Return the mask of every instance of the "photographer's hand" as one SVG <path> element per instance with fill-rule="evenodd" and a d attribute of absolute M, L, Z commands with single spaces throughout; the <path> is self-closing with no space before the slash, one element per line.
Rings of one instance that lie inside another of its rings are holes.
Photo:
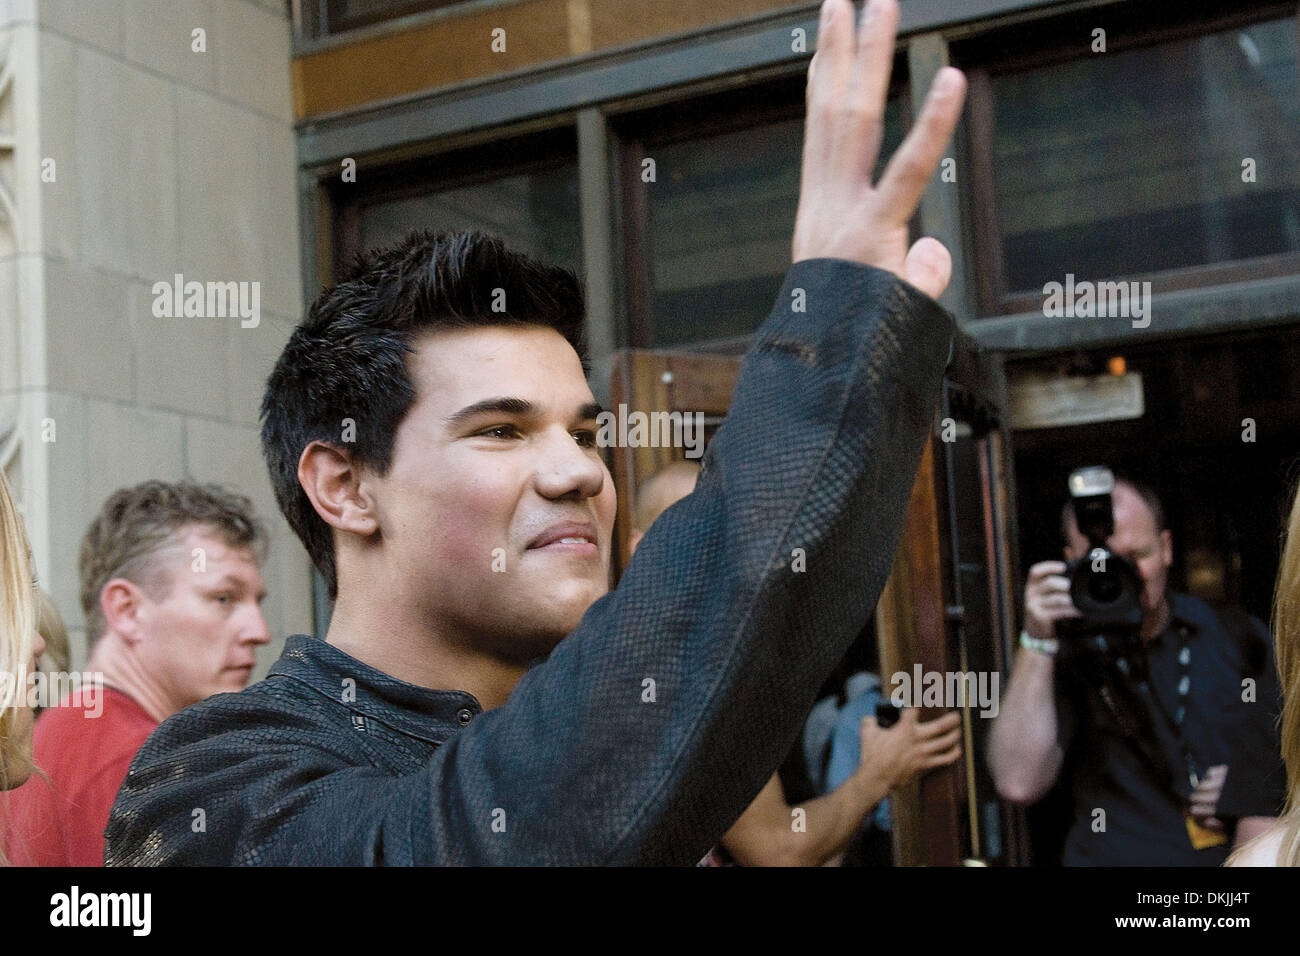
<path fill-rule="evenodd" d="M 851 260 L 891 271 L 934 299 L 944 291 L 951 275 L 951 256 L 939 241 L 925 237 L 908 248 L 908 224 L 952 134 L 964 102 L 965 76 L 954 68 L 943 68 L 936 76 L 922 112 L 875 186 L 870 180 L 883 136 L 885 107 L 893 61 L 898 14 L 897 0 L 870 0 L 864 7 L 861 26 L 855 30 L 851 0 L 826 0 L 822 7 L 817 51 L 810 65 L 807 89 L 807 113 L 800 196 L 792 248 L 794 262 L 823 257 Z"/>
<path fill-rule="evenodd" d="M 1071 600 L 1069 579 L 1065 575 L 1068 566 L 1062 561 L 1045 561 L 1033 565 L 1030 569 L 1025 591 L 1025 629 L 1032 638 L 1043 640 L 1054 638 L 1056 621 L 1067 618 L 1076 618 L 1081 616 Z"/>
<path fill-rule="evenodd" d="M 1215 815 L 1228 769 L 1228 765 L 1220 764 L 1209 768 L 1197 784 L 1189 799 L 1189 811 L 1201 825 L 1209 829 L 1224 830 L 1226 826 Z"/>
<path fill-rule="evenodd" d="M 883 782 L 887 791 L 910 784 L 927 771 L 952 764 L 961 754 L 959 714 L 949 713 L 921 724 L 917 708 L 907 707 L 902 709 L 897 723 L 889 728 L 881 728 L 874 717 L 863 718 L 860 729 L 861 755 L 858 774 Z"/>

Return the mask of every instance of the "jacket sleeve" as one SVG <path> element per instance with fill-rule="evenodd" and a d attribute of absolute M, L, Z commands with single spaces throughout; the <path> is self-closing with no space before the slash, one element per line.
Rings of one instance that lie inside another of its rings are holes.
<path fill-rule="evenodd" d="M 526 673 L 505 705 L 485 713 L 445 742 L 419 770 L 396 779 L 369 768 L 342 767 L 330 756 L 291 758 L 280 735 L 258 728 L 266 747 L 242 760 L 240 745 L 209 755 L 219 777 L 191 781 L 197 795 L 242 785 L 241 810 L 209 821 L 239 846 L 235 862 L 363 864 L 694 864 L 734 821 L 788 752 L 820 686 L 869 619 L 892 564 L 910 491 L 932 421 L 953 333 L 951 318 L 931 300 L 887 272 L 839 260 L 811 260 L 793 266 L 741 369 L 730 413 L 706 451 L 696 491 L 664 513 L 643 540 L 617 588 L 597 602 L 545 662 Z"/>

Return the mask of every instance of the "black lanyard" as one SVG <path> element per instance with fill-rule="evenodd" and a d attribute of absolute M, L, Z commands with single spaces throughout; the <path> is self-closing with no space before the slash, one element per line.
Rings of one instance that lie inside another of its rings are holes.
<path fill-rule="evenodd" d="M 1190 694 L 1190 656 L 1189 633 L 1186 625 L 1180 622 L 1173 626 L 1179 635 L 1177 701 L 1174 717 L 1170 716 L 1149 684 L 1146 645 L 1140 645 L 1128 653 L 1112 654 L 1113 650 L 1104 637 L 1098 636 L 1095 641 L 1099 661 L 1108 657 L 1122 676 L 1121 686 L 1117 686 L 1105 676 L 1105 664 L 1094 675 L 1093 686 L 1122 736 L 1137 750 L 1166 788 L 1171 789 L 1179 800 L 1183 799 L 1173 785 L 1172 770 L 1168 766 L 1158 739 L 1148 741 L 1146 730 L 1157 733 L 1148 721 L 1142 719 L 1141 711 L 1156 713 L 1177 742 L 1189 783 L 1194 791 L 1200 778 L 1182 731 Z M 1138 692 L 1138 699 L 1125 703 L 1133 695 L 1124 693 L 1122 685 L 1128 681 Z M 1157 744 L 1154 752 L 1149 749 L 1148 742 Z M 1137 658 L 1130 662 L 1130 653 Z"/>
<path fill-rule="evenodd" d="M 1190 693 L 1190 657 L 1189 630 L 1186 624 L 1180 622 L 1172 626 L 1178 635 L 1178 682 L 1176 686 L 1176 705 L 1174 715 L 1170 716 L 1145 678 L 1139 682 L 1139 686 L 1150 699 L 1159 714 L 1171 731 L 1178 743 L 1189 783 L 1194 791 L 1199 781 L 1199 775 L 1182 730 L 1185 721 Z M 1120 659 L 1121 670 L 1127 670 L 1127 661 Z M 1141 652 L 1145 657 L 1146 650 L 1144 646 Z"/>

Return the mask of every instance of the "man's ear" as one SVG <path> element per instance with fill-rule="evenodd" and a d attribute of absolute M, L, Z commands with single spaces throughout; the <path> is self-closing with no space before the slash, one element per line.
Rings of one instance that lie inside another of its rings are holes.
<path fill-rule="evenodd" d="M 1170 567 L 1173 563 L 1172 540 L 1172 535 L 1170 530 L 1166 529 L 1160 532 L 1161 551 L 1162 555 L 1162 561 L 1165 567 Z"/>
<path fill-rule="evenodd" d="M 313 441 L 304 450 L 299 460 L 298 479 L 319 517 L 332 527 L 366 537 L 375 533 L 379 528 L 373 502 L 363 485 L 361 471 L 346 451 L 321 441 Z"/>
<path fill-rule="evenodd" d="M 133 582 L 123 578 L 115 578 L 107 582 L 101 590 L 99 599 L 101 611 L 108 629 L 117 632 L 130 644 L 139 643 L 141 631 L 139 615 L 144 596 L 142 589 Z"/>

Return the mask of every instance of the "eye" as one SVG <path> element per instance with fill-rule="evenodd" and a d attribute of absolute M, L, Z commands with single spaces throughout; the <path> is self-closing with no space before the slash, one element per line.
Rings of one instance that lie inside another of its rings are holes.
<path fill-rule="evenodd" d="M 516 426 L 509 424 L 502 424 L 486 429 L 479 433 L 481 436 L 505 439 L 513 438 L 518 436 L 519 432 Z"/>
<path fill-rule="evenodd" d="M 234 599 L 233 595 L 223 593 L 212 596 L 214 601 L 220 604 L 227 604 L 232 603 Z"/>
<path fill-rule="evenodd" d="M 572 434 L 575 440 L 581 447 L 588 448 L 594 448 L 597 444 L 597 438 L 596 433 L 590 430 L 580 430 Z"/>

